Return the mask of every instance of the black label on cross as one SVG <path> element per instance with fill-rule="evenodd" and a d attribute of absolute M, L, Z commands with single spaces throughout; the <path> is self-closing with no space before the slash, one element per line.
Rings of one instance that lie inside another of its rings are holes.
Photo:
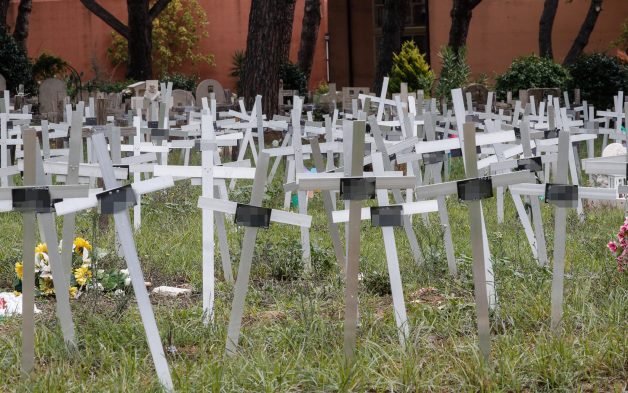
<path fill-rule="evenodd" d="M 423 153 L 422 155 L 422 159 L 425 165 L 426 164 L 434 164 L 442 162 L 444 162 L 445 158 L 445 153 L 441 151 L 439 152 L 435 152 Z"/>
<path fill-rule="evenodd" d="M 159 126 L 159 125 L 158 121 L 148 121 L 147 123 L 147 127 L 150 128 L 158 128 Z"/>
<path fill-rule="evenodd" d="M 344 200 L 360 200 L 375 199 L 375 192 L 376 188 L 375 183 L 376 182 L 375 178 L 362 178 L 355 177 L 351 178 L 342 178 L 340 184 L 340 198 Z"/>
<path fill-rule="evenodd" d="M 578 204 L 578 185 L 562 184 L 546 183 L 545 192 L 545 202 L 550 203 L 558 207 L 565 208 L 576 208 Z"/>
<path fill-rule="evenodd" d="M 462 180 L 457 182 L 457 191 L 459 200 L 464 201 L 477 201 L 482 199 L 491 198 L 493 195 L 492 179 L 489 177 L 483 177 L 481 178 L 475 178 Z"/>
<path fill-rule="evenodd" d="M 236 209 L 235 220 L 235 224 L 239 226 L 259 228 L 268 228 L 270 223 L 270 218 L 272 209 L 238 203 Z"/>
<path fill-rule="evenodd" d="M 370 208 L 371 218 L 371 225 L 374 227 L 398 227 L 402 226 L 402 206 L 398 205 L 394 205 L 390 206 L 379 206 Z"/>
<path fill-rule="evenodd" d="M 100 210 L 101 214 L 114 214 L 118 212 L 123 211 L 136 204 L 137 203 L 135 193 L 130 184 L 101 192 L 95 195 L 100 204 Z"/>
<path fill-rule="evenodd" d="M 53 202 L 48 187 L 21 187 L 11 189 L 12 197 L 12 205 L 14 210 L 20 212 L 49 213 L 53 211 Z"/>
<path fill-rule="evenodd" d="M 87 117 L 85 118 L 85 122 L 84 124 L 88 126 L 95 126 L 96 124 L 96 117 Z"/>
<path fill-rule="evenodd" d="M 528 170 L 532 172 L 538 172 L 542 170 L 542 158 L 539 156 L 535 157 L 531 157 L 517 160 L 517 170 Z"/>
<path fill-rule="evenodd" d="M 167 138 L 169 134 L 169 130 L 168 129 L 156 128 L 151 128 L 150 133 L 152 137 L 158 137 Z"/>

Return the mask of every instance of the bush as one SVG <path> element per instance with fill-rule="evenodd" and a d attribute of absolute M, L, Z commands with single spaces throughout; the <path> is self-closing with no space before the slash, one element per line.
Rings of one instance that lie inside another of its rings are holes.
<path fill-rule="evenodd" d="M 531 88 L 559 88 L 563 90 L 567 88 L 571 78 L 568 70 L 564 67 L 547 58 L 541 58 L 535 55 L 516 58 L 507 71 L 496 78 L 496 90 L 500 99 L 504 99 L 507 91 L 511 91 L 515 97 L 518 97 L 519 90 L 523 90 Z"/>
<path fill-rule="evenodd" d="M 23 84 L 26 93 L 34 94 L 38 91 L 32 75 L 32 64 L 23 48 L 9 35 L 0 29 L 0 72 L 6 80 L 7 85 L 7 89 L 14 93 L 16 93 L 20 84 Z"/>
<path fill-rule="evenodd" d="M 402 82 L 408 83 L 408 91 L 424 90 L 429 97 L 431 91 L 431 87 L 434 81 L 434 74 L 425 59 L 425 57 L 419 50 L 413 41 L 405 41 L 402 46 L 400 54 L 393 54 L 393 65 L 390 72 L 390 77 L 388 89 L 391 93 L 396 93 L 400 92 L 400 86 Z"/>
<path fill-rule="evenodd" d="M 461 47 L 456 51 L 450 47 L 443 47 L 438 55 L 441 59 L 442 67 L 436 92 L 436 97 L 439 99 L 445 99 L 449 100 L 450 94 L 452 89 L 461 88 L 467 83 L 470 75 L 470 68 L 466 62 L 466 47 Z"/>
<path fill-rule="evenodd" d="M 279 76 L 283 83 L 283 89 L 290 90 L 298 90 L 300 96 L 307 94 L 307 77 L 305 73 L 295 64 L 288 62 L 281 64 L 280 69 Z"/>
<path fill-rule="evenodd" d="M 180 89 L 192 92 L 194 92 L 196 88 L 199 78 L 195 75 L 187 75 L 177 72 L 169 74 L 165 74 L 160 77 L 160 82 L 166 83 L 171 81 L 173 84 L 173 89 Z"/>
<path fill-rule="evenodd" d="M 50 78 L 63 78 L 67 72 L 66 65 L 67 67 L 67 62 L 61 58 L 56 56 L 50 55 L 46 53 L 43 53 L 35 59 L 32 69 L 33 78 L 37 81 L 41 81 Z"/>
<path fill-rule="evenodd" d="M 607 109 L 613 105 L 613 97 L 620 89 L 628 93 L 628 67 L 624 65 L 615 57 L 609 56 L 602 53 L 595 53 L 578 57 L 574 63 L 569 66 L 569 71 L 572 77 L 569 87 L 570 89 L 579 88 L 581 91 L 581 99 L 593 105 L 598 109 Z"/>

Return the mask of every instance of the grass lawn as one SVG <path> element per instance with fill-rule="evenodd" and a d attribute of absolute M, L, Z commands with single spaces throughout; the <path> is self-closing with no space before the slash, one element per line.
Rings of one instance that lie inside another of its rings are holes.
<path fill-rule="evenodd" d="M 313 272 L 305 273 L 300 265 L 299 229 L 277 224 L 259 232 L 244 319 L 240 354 L 231 358 L 223 356 L 233 286 L 223 282 L 220 257 L 216 254 L 217 284 L 214 326 L 204 327 L 201 316 L 201 214 L 196 205 L 200 189 L 182 180 L 171 190 L 143 198 L 143 225 L 135 238 L 145 277 L 155 286 L 189 284 L 194 290 L 190 298 L 167 299 L 151 297 L 177 391 L 215 391 L 280 392 L 293 391 L 417 392 L 422 391 L 623 391 L 628 379 L 628 273 L 619 273 L 606 245 L 624 221 L 623 208 L 599 207 L 586 209 L 586 219 L 581 223 L 573 211 L 568 218 L 563 333 L 556 337 L 549 332 L 551 269 L 536 265 L 508 194 L 504 224 L 497 224 L 495 198 L 483 203 L 500 305 L 492 314 L 492 350 L 489 364 L 482 361 L 477 345 L 467 213 L 466 207 L 453 198 L 447 200 L 460 276 L 454 279 L 448 275 L 440 225 L 434 212 L 426 222 L 416 216 L 413 223 L 426 260 L 420 267 L 413 262 L 404 230 L 395 230 L 411 332 L 406 350 L 400 348 L 393 315 L 381 232 L 362 222 L 360 310 L 357 361 L 346 366 L 342 351 L 343 283 L 339 280 L 320 195 L 311 199 Z M 0 319 L 0 391 L 75 392 L 160 391 L 133 295 L 88 293 L 71 304 L 80 341 L 77 353 L 66 353 L 54 312 L 54 301 L 40 298 L 35 301 L 42 312 L 36 319 L 36 369 L 28 381 L 20 380 L 20 318 Z M 21 216 L 12 213 L 0 215 L 0 290 L 11 290 L 14 263 L 21 259 Z M 101 231 L 93 212 L 78 215 L 77 233 L 110 254 L 97 262 L 100 267 L 124 267 L 124 262 L 114 256 L 113 224 Z M 244 230 L 228 225 L 235 274 Z M 279 208 L 284 201 L 279 178 L 268 189 L 265 205 Z M 553 207 L 543 206 L 548 253 L 553 249 Z M 251 184 L 242 180 L 230 198 L 246 203 Z M 460 177 L 459 162 L 453 175 Z"/>

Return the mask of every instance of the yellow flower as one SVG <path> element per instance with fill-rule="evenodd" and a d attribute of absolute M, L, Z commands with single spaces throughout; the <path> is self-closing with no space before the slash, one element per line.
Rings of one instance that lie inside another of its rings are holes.
<path fill-rule="evenodd" d="M 22 280 L 23 276 L 23 265 L 21 262 L 17 262 L 15 265 L 15 272 L 19 279 Z"/>
<path fill-rule="evenodd" d="M 92 246 L 88 241 L 83 238 L 79 237 L 77 237 L 74 241 L 75 253 L 78 255 L 82 255 L 83 251 L 83 249 L 87 249 L 88 251 L 92 251 Z"/>
<path fill-rule="evenodd" d="M 53 283 L 51 278 L 42 278 L 39 284 L 39 288 L 41 292 L 44 296 L 48 296 L 54 294 L 55 290 L 53 286 Z"/>
<path fill-rule="evenodd" d="M 71 298 L 75 298 L 78 292 L 78 288 L 73 286 L 69 288 L 69 293 Z"/>
<path fill-rule="evenodd" d="M 40 243 L 36 246 L 35 251 L 35 253 L 48 253 L 47 244 L 45 243 Z"/>
<path fill-rule="evenodd" d="M 80 286 L 84 286 L 87 283 L 88 279 L 92 277 L 92 273 L 88 266 L 83 265 L 75 270 L 74 275 L 77 282 Z"/>
<path fill-rule="evenodd" d="M 17 291 L 13 291 L 13 295 L 17 297 L 17 296 L 21 296 L 21 292 Z"/>

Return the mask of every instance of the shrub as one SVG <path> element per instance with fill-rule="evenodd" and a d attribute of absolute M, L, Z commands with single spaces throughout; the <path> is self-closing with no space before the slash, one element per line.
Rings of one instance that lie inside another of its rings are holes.
<path fill-rule="evenodd" d="M 36 81 L 41 81 L 50 78 L 62 78 L 67 72 L 67 62 L 61 58 L 56 56 L 50 55 L 46 53 L 42 53 L 34 61 L 32 69 L 33 77 Z"/>
<path fill-rule="evenodd" d="M 518 97 L 519 90 L 534 88 L 555 88 L 566 89 L 570 80 L 570 75 L 568 70 L 564 67 L 547 58 L 541 58 L 535 55 L 516 58 L 509 68 L 504 74 L 497 76 L 496 81 L 496 90 L 500 99 L 504 99 L 507 91 L 512 91 L 514 97 Z"/>
<path fill-rule="evenodd" d="M 85 85 L 86 90 L 91 93 L 92 92 L 113 93 L 117 93 L 122 92 L 125 88 L 130 85 L 136 82 L 132 80 L 120 81 L 112 81 L 93 79 L 88 81 Z"/>
<path fill-rule="evenodd" d="M 17 92 L 19 85 L 23 83 L 26 93 L 36 93 L 37 89 L 32 76 L 32 64 L 23 48 L 9 35 L 4 32 L 0 29 L 0 63 L 0 72 L 6 80 L 7 85 L 7 89 L 14 93 Z"/>
<path fill-rule="evenodd" d="M 598 109 L 606 109 L 613 105 L 613 97 L 619 90 L 628 91 L 628 66 L 624 65 L 615 57 L 609 56 L 602 53 L 592 53 L 594 54 L 585 55 L 578 57 L 574 63 L 569 66 L 569 71 L 572 77 L 569 87 L 570 89 L 577 88 L 581 89 L 581 98 L 594 106 Z"/>
<path fill-rule="evenodd" d="M 241 50 L 236 50 L 232 56 L 232 67 L 229 76 L 230 76 L 236 79 L 236 92 L 238 96 L 244 95 L 241 84 L 241 78 L 244 65 L 245 53 Z"/>
<path fill-rule="evenodd" d="M 432 85 L 434 81 L 434 74 L 431 69 L 424 56 L 419 50 L 414 41 L 405 41 L 399 54 L 393 53 L 393 65 L 390 72 L 390 77 L 388 90 L 392 93 L 396 93 L 400 92 L 400 86 L 402 82 L 407 82 L 409 91 L 424 90 L 427 95 L 430 95 Z"/>
<path fill-rule="evenodd" d="M 290 90 L 298 90 L 300 96 L 307 94 L 307 77 L 305 73 L 295 64 L 288 62 L 284 62 L 280 67 L 279 76 L 283 83 L 283 89 Z"/>
<path fill-rule="evenodd" d="M 164 10 L 153 22 L 152 39 L 152 57 L 155 68 L 160 74 L 168 73 L 185 62 L 202 62 L 214 66 L 214 56 L 210 54 L 202 54 L 195 51 L 196 47 L 201 39 L 209 36 L 205 29 L 207 23 L 207 15 L 204 9 L 197 0 L 172 0 Z M 126 39 L 115 32 L 112 32 L 112 41 L 110 46 L 107 50 L 108 57 L 114 66 L 128 63 L 128 43 Z"/>
<path fill-rule="evenodd" d="M 470 75 L 470 68 L 466 62 L 466 47 L 461 47 L 457 51 L 449 47 L 444 47 L 438 54 L 441 59 L 442 67 L 436 91 L 436 97 L 440 99 L 444 98 L 448 100 L 452 89 L 461 88 L 467 83 Z"/>
<path fill-rule="evenodd" d="M 186 75 L 182 73 L 175 72 L 170 74 L 165 74 L 160 77 L 160 82 L 165 82 L 163 83 L 172 82 L 173 84 L 173 89 L 180 89 L 189 91 L 194 92 L 199 78 L 195 75 Z"/>

